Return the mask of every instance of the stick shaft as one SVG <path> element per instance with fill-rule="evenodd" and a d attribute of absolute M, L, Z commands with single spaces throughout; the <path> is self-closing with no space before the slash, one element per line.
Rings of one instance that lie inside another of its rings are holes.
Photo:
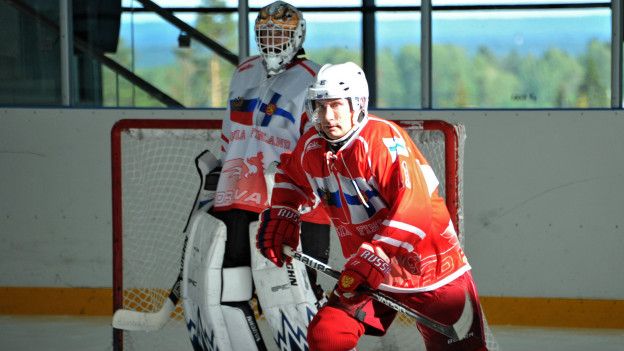
<path fill-rule="evenodd" d="M 452 339 L 463 339 L 466 335 L 472 323 L 472 309 L 468 295 L 466 301 L 462 315 L 456 324 L 452 325 L 447 325 L 436 321 L 409 307 L 392 297 L 380 291 L 364 287 L 369 294 L 376 300 L 392 308 L 413 318 L 420 323 Z M 325 274 L 334 279 L 339 279 L 341 273 L 325 263 L 321 262 L 306 254 L 295 250 L 285 245 L 283 250 L 285 254 L 303 263 L 308 266 Z M 468 312 L 470 317 L 468 323 Z"/>

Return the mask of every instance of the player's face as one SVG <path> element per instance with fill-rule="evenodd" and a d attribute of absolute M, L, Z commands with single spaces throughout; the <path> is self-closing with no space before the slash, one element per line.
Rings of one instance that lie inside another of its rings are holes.
<path fill-rule="evenodd" d="M 319 120 L 320 126 L 322 130 L 328 138 L 335 140 L 340 138 L 347 134 L 353 127 L 352 112 L 348 99 L 340 98 L 342 99 L 334 99 L 318 100 L 315 102 L 317 115 Z"/>

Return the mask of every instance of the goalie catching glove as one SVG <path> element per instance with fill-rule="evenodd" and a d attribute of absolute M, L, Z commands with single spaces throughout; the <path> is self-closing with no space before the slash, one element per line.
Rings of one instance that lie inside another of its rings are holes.
<path fill-rule="evenodd" d="M 337 294 L 348 301 L 352 299 L 357 300 L 357 294 L 356 290 L 360 285 L 364 284 L 376 290 L 390 273 L 390 260 L 381 247 L 366 242 L 361 244 L 356 254 L 347 261 L 338 281 Z"/>
<path fill-rule="evenodd" d="M 299 243 L 300 227 L 301 223 L 300 214 L 296 211 L 288 207 L 271 207 L 260 213 L 260 221 L 256 237 L 256 246 L 262 255 L 279 267 L 284 264 L 283 245 L 287 245 L 296 250 Z M 290 262 L 290 256 L 286 259 Z"/>

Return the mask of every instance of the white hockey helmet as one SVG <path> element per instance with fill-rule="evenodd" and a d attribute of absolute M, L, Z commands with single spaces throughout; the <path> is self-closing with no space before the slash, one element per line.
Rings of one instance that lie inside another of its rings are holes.
<path fill-rule="evenodd" d="M 274 75 L 283 71 L 296 55 L 301 48 L 305 37 L 306 27 L 305 21 L 302 14 L 298 9 L 291 5 L 282 1 L 275 1 L 261 9 L 255 21 L 255 39 L 261 56 L 267 70 L 270 75 Z"/>
<path fill-rule="evenodd" d="M 363 70 L 356 64 L 352 62 L 348 62 L 340 64 L 327 64 L 322 67 L 317 74 L 316 81 L 309 87 L 305 103 L 307 112 L 319 134 L 331 143 L 336 144 L 346 142 L 361 126 L 363 121 L 367 118 L 368 110 L 368 99 L 369 95 L 368 84 Z M 352 121 L 353 125 L 352 129 L 339 139 L 329 139 L 322 131 L 316 105 L 316 100 L 333 99 L 339 99 L 344 98 L 348 100 L 353 114 Z"/>

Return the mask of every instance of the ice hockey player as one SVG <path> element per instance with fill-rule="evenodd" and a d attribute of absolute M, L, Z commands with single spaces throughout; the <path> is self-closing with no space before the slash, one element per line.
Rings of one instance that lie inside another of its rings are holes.
<path fill-rule="evenodd" d="M 468 262 L 461 248 L 445 202 L 438 194 L 438 180 L 425 158 L 404 130 L 394 123 L 368 114 L 368 85 L 363 71 L 354 62 L 322 66 L 308 93 L 306 109 L 316 126 L 302 137 L 291 154 L 283 155 L 275 179 L 270 208 L 262 213 L 257 238 L 258 250 L 278 266 L 289 261 L 282 253 L 282 245 L 297 247 L 299 240 L 299 217 L 297 209 L 319 197 L 335 228 L 346 262 L 336 287 L 325 306 L 320 309 L 310 324 L 307 338 L 311 350 L 352 350 L 362 335 L 383 335 L 396 316 L 396 312 L 357 289 L 362 285 L 382 290 L 411 308 L 444 324 L 453 324 L 459 317 L 465 305 L 467 291 L 474 311 L 471 328 L 463 340 L 450 339 L 423 325 L 417 325 L 428 350 L 486 350 L 479 300 Z"/>

